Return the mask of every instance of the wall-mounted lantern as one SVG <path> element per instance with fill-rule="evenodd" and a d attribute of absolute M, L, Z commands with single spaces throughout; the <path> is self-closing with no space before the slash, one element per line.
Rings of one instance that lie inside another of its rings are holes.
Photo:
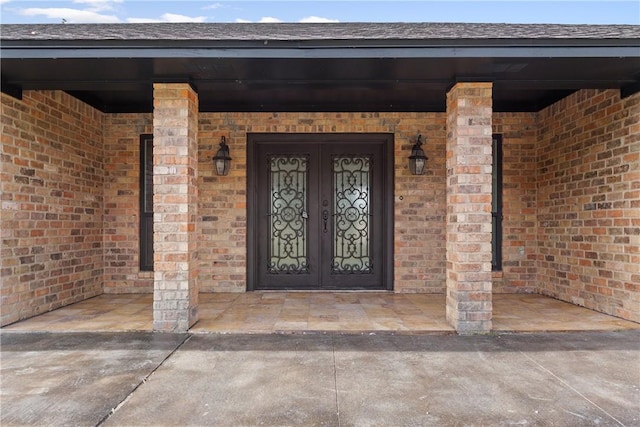
<path fill-rule="evenodd" d="M 225 135 L 221 137 L 220 147 L 217 152 L 213 159 L 214 167 L 217 175 L 222 176 L 228 175 L 230 168 L 231 158 L 229 154 L 229 148 L 226 143 Z"/>
<path fill-rule="evenodd" d="M 425 171 L 426 162 L 428 159 L 425 154 L 421 147 L 422 143 L 422 135 L 418 135 L 417 142 L 413 145 L 411 153 L 409 157 L 409 169 L 413 175 L 423 175 Z"/>

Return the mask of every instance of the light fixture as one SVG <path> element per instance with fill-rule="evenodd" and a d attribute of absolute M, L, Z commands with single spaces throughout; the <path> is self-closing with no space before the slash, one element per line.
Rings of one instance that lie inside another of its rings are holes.
<path fill-rule="evenodd" d="M 422 143 L 422 135 L 418 135 L 417 142 L 413 145 L 411 153 L 409 157 L 409 169 L 413 175 L 423 175 L 425 171 L 425 166 L 428 159 L 425 154 L 421 147 Z"/>
<path fill-rule="evenodd" d="M 225 135 L 221 137 L 220 147 L 217 152 L 213 159 L 214 166 L 216 171 L 216 174 L 220 176 L 224 176 L 228 175 L 230 168 L 231 158 L 229 154 L 229 148 L 226 143 Z"/>

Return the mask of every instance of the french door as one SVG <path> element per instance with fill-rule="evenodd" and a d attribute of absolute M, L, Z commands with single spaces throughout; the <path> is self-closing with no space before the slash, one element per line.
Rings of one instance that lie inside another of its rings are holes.
<path fill-rule="evenodd" d="M 386 175 L 388 167 L 385 161 L 385 153 L 392 145 L 392 135 L 345 134 L 333 135 L 262 135 L 249 135 L 254 159 L 250 203 L 251 222 L 253 226 L 250 253 L 253 269 L 250 279 L 250 289 L 389 289 L 389 234 L 391 223 Z"/>

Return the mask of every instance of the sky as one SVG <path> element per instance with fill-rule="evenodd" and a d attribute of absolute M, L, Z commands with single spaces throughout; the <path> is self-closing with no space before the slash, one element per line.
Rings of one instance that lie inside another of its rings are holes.
<path fill-rule="evenodd" d="M 159 22 L 349 22 L 459 22 L 600 24 L 631 24 L 640 25 L 640 0 L 492 0 L 402 0 L 398 1 L 330 0 L 249 1 L 245 0 L 222 1 L 200 0 L 173 1 L 159 0 L 0 0 L 0 20 L 3 24 L 18 23 L 132 23 Z"/>

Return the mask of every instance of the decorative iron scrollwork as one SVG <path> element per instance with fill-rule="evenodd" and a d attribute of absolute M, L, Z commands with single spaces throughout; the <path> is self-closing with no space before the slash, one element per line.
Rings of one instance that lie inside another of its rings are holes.
<path fill-rule="evenodd" d="M 333 254 L 331 268 L 333 274 L 373 274 L 372 258 L 370 248 L 370 237 L 369 233 L 370 219 L 371 157 L 364 155 L 345 155 L 333 156 L 333 178 L 335 203 L 334 207 Z"/>
<path fill-rule="evenodd" d="M 271 199 L 269 216 L 270 238 L 267 271 L 271 274 L 301 274 L 309 272 L 309 263 L 307 251 L 307 188 L 308 156 L 299 154 L 291 155 L 284 154 L 268 157 Z"/>

